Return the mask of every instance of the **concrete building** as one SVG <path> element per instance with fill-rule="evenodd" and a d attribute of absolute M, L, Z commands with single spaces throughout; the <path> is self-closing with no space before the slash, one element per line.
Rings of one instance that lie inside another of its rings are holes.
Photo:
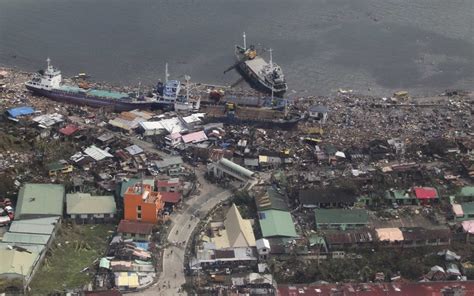
<path fill-rule="evenodd" d="M 211 241 L 216 245 L 216 249 L 226 249 L 255 247 L 256 243 L 255 238 L 250 220 L 244 219 L 241 217 L 240 213 L 234 203 L 227 213 L 226 218 L 223 224 L 223 228 L 218 230 L 218 235 L 212 238 Z"/>
<path fill-rule="evenodd" d="M 216 178 L 222 178 L 225 176 L 229 176 L 237 179 L 243 182 L 249 181 L 255 174 L 255 173 L 229 160 L 225 158 L 223 158 L 208 165 L 208 172 L 212 173 Z"/>
<path fill-rule="evenodd" d="M 159 192 L 152 191 L 152 186 L 144 184 L 136 184 L 128 188 L 124 195 L 124 219 L 131 221 L 138 221 L 156 224 L 161 220 L 161 214 L 164 207 L 164 203 Z"/>

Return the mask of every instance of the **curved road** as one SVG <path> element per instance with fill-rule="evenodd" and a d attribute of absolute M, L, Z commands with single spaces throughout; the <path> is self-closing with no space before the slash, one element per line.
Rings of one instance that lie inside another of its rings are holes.
<path fill-rule="evenodd" d="M 185 247 L 189 241 L 192 233 L 200 220 L 194 216 L 198 213 L 199 217 L 203 217 L 214 207 L 220 202 L 227 199 L 232 195 L 231 190 L 223 189 L 207 182 L 203 177 L 204 173 L 199 170 L 196 174 L 201 185 L 199 189 L 201 194 L 188 199 L 183 205 L 183 209 L 174 212 L 171 216 L 173 222 L 171 230 L 168 236 L 168 241 L 172 244 L 165 249 L 162 257 L 163 271 L 160 275 L 158 282 L 153 286 L 143 291 L 134 293 L 128 295 L 185 295 L 186 293 L 178 291 L 185 282 L 184 269 L 184 259 Z M 186 242 L 178 246 L 173 245 L 176 242 Z"/>

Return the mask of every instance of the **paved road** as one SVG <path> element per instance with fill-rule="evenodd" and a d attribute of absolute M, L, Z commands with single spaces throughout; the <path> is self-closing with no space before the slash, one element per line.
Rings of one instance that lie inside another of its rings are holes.
<path fill-rule="evenodd" d="M 189 242 L 191 235 L 200 219 L 193 217 L 197 212 L 201 218 L 217 204 L 231 196 L 231 191 L 214 186 L 203 179 L 204 174 L 202 170 L 196 171 L 200 185 L 200 194 L 189 199 L 184 204 L 183 209 L 175 212 L 171 215 L 172 222 L 172 228 L 168 237 L 168 242 L 186 242 L 180 246 L 172 246 L 165 249 L 163 259 L 163 271 L 160 275 L 158 283 L 146 290 L 137 293 L 129 294 L 132 295 L 185 295 L 185 292 L 177 293 L 183 283 L 185 283 L 184 268 L 183 269 L 184 261 L 185 245 Z"/>

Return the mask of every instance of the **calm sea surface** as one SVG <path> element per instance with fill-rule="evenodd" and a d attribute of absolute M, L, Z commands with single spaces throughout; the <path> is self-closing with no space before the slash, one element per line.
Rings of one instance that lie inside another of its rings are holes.
<path fill-rule="evenodd" d="M 283 67 L 292 95 L 312 94 L 327 95 L 341 88 L 372 94 L 387 95 L 396 90 L 405 89 L 418 94 L 433 94 L 448 88 L 474 89 L 474 0 L 184 0 L 0 0 L 0 64 L 33 71 L 43 67 L 47 56 L 68 76 L 87 71 L 95 80 L 130 84 L 151 83 L 164 76 L 164 64 L 168 62 L 172 78 L 181 78 L 188 73 L 194 81 L 231 85 L 239 76 L 235 71 L 223 75 L 223 70 L 233 63 L 233 45 L 241 42 L 241 34 L 245 30 L 249 42 L 274 48 L 274 60 Z"/>

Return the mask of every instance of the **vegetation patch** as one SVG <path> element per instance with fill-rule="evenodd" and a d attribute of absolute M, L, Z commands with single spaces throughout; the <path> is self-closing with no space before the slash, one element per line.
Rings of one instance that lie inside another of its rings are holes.
<path fill-rule="evenodd" d="M 94 274 L 94 264 L 104 253 L 115 226 L 107 224 L 87 225 L 63 224 L 60 229 L 58 235 L 48 253 L 41 267 L 37 272 L 30 286 L 32 295 L 46 295 L 50 293 L 59 292 L 68 289 L 73 289 L 80 288 L 87 284 L 91 281 Z"/>

